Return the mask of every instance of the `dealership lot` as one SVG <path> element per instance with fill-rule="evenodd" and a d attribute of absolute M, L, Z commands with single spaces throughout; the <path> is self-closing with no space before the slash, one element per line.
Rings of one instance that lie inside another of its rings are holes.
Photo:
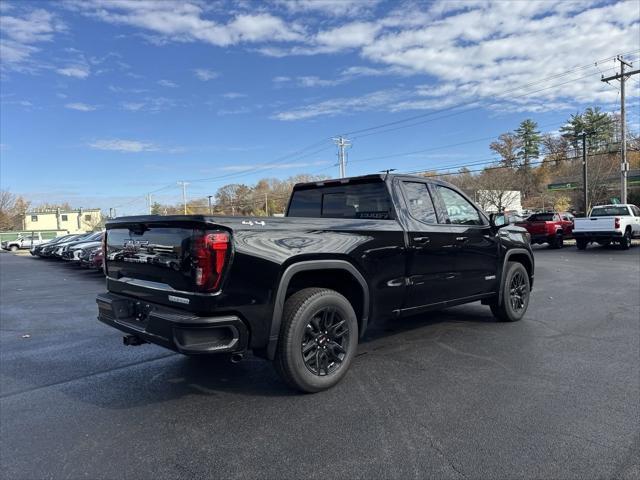
<path fill-rule="evenodd" d="M 640 247 L 625 251 L 593 247 L 582 253 L 571 247 L 558 251 L 536 248 L 536 279 L 529 310 L 523 321 L 511 324 L 495 323 L 488 308 L 474 304 L 414 318 L 375 324 L 359 348 L 359 355 L 344 381 L 332 390 L 314 395 L 300 395 L 285 388 L 268 362 L 252 357 L 236 365 L 225 361 L 187 358 L 152 345 L 125 348 L 117 331 L 96 322 L 95 294 L 105 289 L 101 274 L 30 257 L 0 253 L 1 304 L 0 309 L 0 458 L 3 478 L 305 478 L 402 478 L 421 477 L 456 478 L 593 478 L 598 477 L 639 478 L 640 365 Z"/>

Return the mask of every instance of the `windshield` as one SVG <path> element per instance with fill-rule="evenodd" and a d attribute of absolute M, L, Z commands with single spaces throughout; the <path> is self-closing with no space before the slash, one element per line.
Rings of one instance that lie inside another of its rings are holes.
<path fill-rule="evenodd" d="M 530 216 L 527 220 L 532 222 L 537 221 L 553 221 L 554 217 L 554 213 L 541 213 L 539 214 L 534 214 Z"/>
<path fill-rule="evenodd" d="M 595 207 L 592 211 L 590 216 L 593 217 L 616 216 L 620 216 L 629 215 L 629 212 L 627 206 L 608 206 L 604 207 Z"/>

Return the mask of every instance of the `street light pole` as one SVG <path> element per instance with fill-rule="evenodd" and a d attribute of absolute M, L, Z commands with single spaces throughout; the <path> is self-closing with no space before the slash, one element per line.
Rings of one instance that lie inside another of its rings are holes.
<path fill-rule="evenodd" d="M 207 196 L 208 200 L 209 214 L 212 215 L 213 215 L 212 206 L 212 195 L 209 195 Z"/>

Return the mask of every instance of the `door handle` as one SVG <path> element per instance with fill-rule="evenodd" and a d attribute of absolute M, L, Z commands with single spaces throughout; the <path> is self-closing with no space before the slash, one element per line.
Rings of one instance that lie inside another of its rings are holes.
<path fill-rule="evenodd" d="M 463 242 L 469 239 L 468 238 L 467 236 L 458 236 L 457 238 L 456 236 L 456 241 L 459 242 Z"/>
<path fill-rule="evenodd" d="M 414 237 L 413 240 L 415 243 L 422 244 L 427 244 L 430 242 L 430 238 L 428 237 Z"/>

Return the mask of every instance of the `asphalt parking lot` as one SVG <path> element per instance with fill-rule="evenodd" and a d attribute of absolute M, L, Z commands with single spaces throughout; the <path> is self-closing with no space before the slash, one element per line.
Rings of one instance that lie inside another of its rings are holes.
<path fill-rule="evenodd" d="M 425 316 L 376 324 L 361 345 L 356 361 L 342 383 L 328 392 L 302 396 L 287 389 L 266 361 L 251 357 L 241 363 L 187 358 L 155 346 L 123 347 L 120 333 L 96 321 L 95 295 L 104 289 L 101 275 L 55 262 L 0 253 L 0 461 L 2 478 L 22 479 L 57 478 L 425 478 L 640 478 L 640 246 L 627 251 L 600 248 L 551 250 L 536 247 L 536 280 L 528 313 L 523 321 L 511 324 L 495 323 L 488 308 L 476 303 Z"/>

